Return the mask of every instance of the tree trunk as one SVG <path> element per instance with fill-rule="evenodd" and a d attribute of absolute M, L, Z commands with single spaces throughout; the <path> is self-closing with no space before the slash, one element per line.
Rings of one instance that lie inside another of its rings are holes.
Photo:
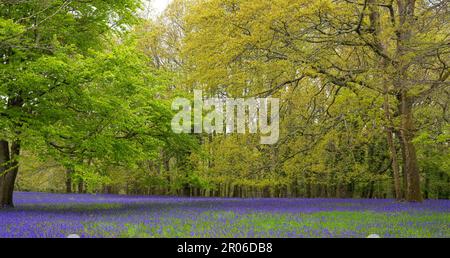
<path fill-rule="evenodd" d="M 66 193 L 72 193 L 72 179 L 73 169 L 69 168 L 67 168 L 66 171 Z"/>
<path fill-rule="evenodd" d="M 14 207 L 13 199 L 13 195 L 15 183 L 18 171 L 18 157 L 20 154 L 20 143 L 18 140 L 14 141 L 11 145 L 11 150 L 9 150 L 9 144 L 6 140 L 1 140 L 0 143 L 0 208 L 10 208 Z"/>
<path fill-rule="evenodd" d="M 420 189 L 420 178 L 418 165 L 416 153 L 416 150 L 412 142 L 414 135 L 413 119 L 412 108 L 412 97 L 407 96 L 407 94 L 404 90 L 401 94 L 401 100 L 400 104 L 401 114 L 401 136 L 403 156 L 404 158 L 404 169 L 407 177 L 406 200 L 415 202 L 419 202 L 423 200 L 422 195 Z"/>
<path fill-rule="evenodd" d="M 403 185 L 402 198 L 406 200 L 406 194 L 408 182 L 408 176 L 407 172 L 405 168 L 404 162 L 406 159 L 405 153 L 403 150 L 405 149 L 404 144 L 401 138 L 400 137 L 400 142 L 402 161 L 402 174 L 403 178 L 402 185 Z M 401 137 L 401 135 L 400 130 L 396 133 Z"/>
<path fill-rule="evenodd" d="M 369 183 L 368 194 L 367 198 L 372 199 L 374 195 L 374 181 L 372 181 Z"/>
<path fill-rule="evenodd" d="M 395 148 L 394 138 L 393 133 L 393 125 L 389 109 L 389 101 L 388 96 L 386 91 L 385 94 L 384 107 L 386 119 L 389 124 L 386 128 L 387 142 L 388 142 L 389 150 L 392 166 L 392 172 L 394 179 L 394 185 L 395 199 L 399 200 L 402 199 L 402 192 L 400 184 L 400 168 L 398 164 L 397 155 L 397 148 Z"/>
<path fill-rule="evenodd" d="M 407 177 L 407 184 L 405 192 L 407 201 L 422 201 L 422 197 L 420 189 L 420 179 L 416 151 L 412 141 L 414 137 L 414 130 L 413 107 L 414 98 L 409 94 L 410 86 L 406 83 L 408 80 L 408 70 L 410 67 L 410 62 L 408 59 L 411 49 L 410 42 L 413 35 L 413 28 L 416 21 L 415 12 L 416 4 L 416 0 L 398 0 L 397 4 L 399 19 L 399 24 L 396 32 L 397 36 L 397 46 L 396 55 L 400 58 L 395 68 L 396 77 L 394 83 L 398 92 L 397 97 L 399 100 L 399 113 L 401 117 L 400 133 L 404 171 L 404 173 Z"/>
<path fill-rule="evenodd" d="M 430 195 L 429 196 L 430 185 L 430 181 L 429 176 L 426 176 L 425 179 L 425 186 L 424 191 L 425 199 L 429 199 Z"/>
<path fill-rule="evenodd" d="M 7 141 L 1 140 L 0 141 L 0 208 L 3 208 L 8 207 L 7 199 L 6 186 L 5 180 L 8 170 L 10 157 L 9 150 L 9 145 Z"/>
<path fill-rule="evenodd" d="M 83 192 L 84 194 L 84 183 L 82 179 L 80 179 L 78 183 L 78 193 L 82 194 Z"/>
<path fill-rule="evenodd" d="M 399 166 L 397 158 L 397 152 L 393 138 L 394 126 L 392 119 L 389 103 L 389 82 L 387 78 L 383 76 L 382 84 L 383 82 L 384 100 L 383 107 L 387 124 L 386 129 L 387 139 L 390 155 L 392 166 L 394 180 L 395 198 L 398 200 L 402 198 L 401 193 L 400 183 Z M 367 3 L 369 4 L 370 14 L 369 18 L 371 26 L 375 39 L 375 44 L 378 49 L 386 56 L 388 55 L 387 47 L 385 42 L 381 36 L 382 29 L 382 25 L 380 15 L 379 7 L 376 0 L 369 0 Z M 384 71 L 386 71 L 389 65 L 389 61 L 384 57 L 380 57 L 380 68 Z"/>

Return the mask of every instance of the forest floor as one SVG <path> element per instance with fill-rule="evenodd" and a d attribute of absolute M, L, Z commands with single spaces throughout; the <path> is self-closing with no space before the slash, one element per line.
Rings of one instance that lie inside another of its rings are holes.
<path fill-rule="evenodd" d="M 15 197 L 16 209 L 0 210 L 0 237 L 31 237 L 35 238 L 50 237 L 63 238 L 76 233 L 82 237 L 221 237 L 229 238 L 244 237 L 354 237 L 361 238 L 374 233 L 384 237 L 450 237 L 450 200 L 428 200 L 422 203 L 400 203 L 393 200 L 355 199 L 236 199 L 214 198 L 192 198 L 104 195 L 93 195 L 30 193 L 16 192 Z"/>

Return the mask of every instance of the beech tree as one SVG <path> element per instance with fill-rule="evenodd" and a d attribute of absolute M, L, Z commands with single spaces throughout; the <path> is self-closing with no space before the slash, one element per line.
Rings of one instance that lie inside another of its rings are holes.
<path fill-rule="evenodd" d="M 416 149 L 413 143 L 418 125 L 414 117 L 414 111 L 425 100 L 447 90 L 449 72 L 448 63 L 449 54 L 448 23 L 448 1 L 417 1 L 413 0 L 385 1 L 368 0 L 356 1 L 291 1 L 287 0 L 267 1 L 232 1 L 212 0 L 199 2 L 187 19 L 189 24 L 184 51 L 190 58 L 189 74 L 190 82 L 200 84 L 230 93 L 249 92 L 257 95 L 284 91 L 297 85 L 308 78 L 315 79 L 317 84 L 330 84 L 356 92 L 370 90 L 375 95 L 385 96 L 382 107 L 386 116 L 383 122 L 389 143 L 397 197 L 400 198 L 400 164 L 405 178 L 405 198 L 410 201 L 421 201 L 420 177 Z M 394 137 L 398 139 L 401 152 L 401 162 L 397 161 L 397 146 Z M 339 95 L 340 90 L 328 93 Z"/>
<path fill-rule="evenodd" d="M 69 73 L 70 60 L 87 53 L 92 49 L 101 49 L 104 44 L 104 39 L 114 32 L 124 30 L 126 26 L 135 20 L 135 12 L 139 6 L 139 1 L 130 0 L 112 1 L 63 1 L 59 0 L 49 1 L 8 1 L 0 1 L 0 56 L 2 60 L 0 74 L 1 124 L 3 128 L 0 137 L 0 207 L 12 207 L 14 184 L 18 172 L 22 145 L 35 135 L 41 133 L 41 125 L 45 125 L 55 122 L 53 111 L 57 112 L 66 103 L 47 101 L 54 98 L 62 91 L 71 91 L 71 80 L 78 75 Z M 62 49 L 69 49 L 63 57 L 57 55 Z M 37 109 L 46 111 L 45 113 L 37 112 Z"/>

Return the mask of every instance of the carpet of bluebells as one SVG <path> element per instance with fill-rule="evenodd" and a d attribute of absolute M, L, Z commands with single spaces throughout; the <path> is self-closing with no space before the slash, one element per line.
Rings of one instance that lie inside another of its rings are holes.
<path fill-rule="evenodd" d="M 365 237 L 372 233 L 385 237 L 450 237 L 450 200 L 429 200 L 422 203 L 401 203 L 393 200 L 353 199 L 237 199 L 203 198 L 152 197 L 144 196 L 94 195 L 32 193 L 17 192 L 15 196 L 16 209 L 0 210 L 0 237 L 7 238 L 21 237 L 41 238 L 45 237 L 62 238 L 75 233 L 83 237 L 222 237 L 226 238 L 245 237 Z"/>

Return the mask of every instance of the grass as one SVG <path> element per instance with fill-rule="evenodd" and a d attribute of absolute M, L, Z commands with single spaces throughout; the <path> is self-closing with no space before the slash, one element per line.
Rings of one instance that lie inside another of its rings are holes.
<path fill-rule="evenodd" d="M 306 237 L 310 238 L 327 237 L 365 237 L 371 234 L 377 234 L 383 237 L 406 237 L 411 238 L 450 237 L 450 215 L 442 213 L 418 213 L 412 214 L 407 212 L 397 213 L 357 212 L 321 212 L 306 214 L 302 213 L 298 214 L 264 213 L 235 214 L 234 212 L 206 212 L 193 219 L 165 218 L 160 225 L 127 224 L 127 230 L 122 233 L 120 237 L 222 237 L 226 238 L 245 237 Z"/>

